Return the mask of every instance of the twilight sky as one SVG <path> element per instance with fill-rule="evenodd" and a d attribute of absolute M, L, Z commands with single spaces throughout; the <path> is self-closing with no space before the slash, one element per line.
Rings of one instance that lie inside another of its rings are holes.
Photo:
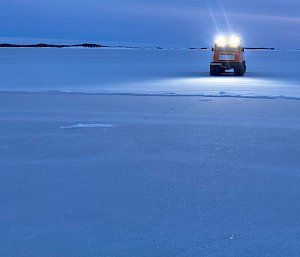
<path fill-rule="evenodd" d="M 168 46 L 210 46 L 212 39 L 218 32 L 236 32 L 242 35 L 246 46 L 257 46 L 291 48 L 300 48 L 300 0 L 232 0 L 228 1 L 220 0 L 98 0 L 0 0 L 0 38 L 1 42 L 10 40 L 3 38 L 37 38 L 67 40 L 78 40 L 84 42 L 111 42 Z"/>

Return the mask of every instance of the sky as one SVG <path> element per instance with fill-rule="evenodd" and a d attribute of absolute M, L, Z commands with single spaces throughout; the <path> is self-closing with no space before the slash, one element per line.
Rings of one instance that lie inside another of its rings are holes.
<path fill-rule="evenodd" d="M 205 47 L 210 46 L 217 33 L 236 33 L 242 36 L 246 46 L 255 47 L 300 48 L 300 0 L 233 0 L 227 1 L 221 0 L 98 0 L 0 0 L 0 40 L 8 42 L 17 39 L 23 41 L 33 38 L 37 42 L 53 39 L 63 42 L 75 41 L 80 42 L 114 43 L 125 44 L 157 46 L 182 46 Z"/>

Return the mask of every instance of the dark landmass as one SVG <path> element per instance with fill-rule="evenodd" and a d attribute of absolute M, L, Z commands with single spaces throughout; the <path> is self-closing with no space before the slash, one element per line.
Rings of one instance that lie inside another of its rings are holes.
<path fill-rule="evenodd" d="M 2 43 L 4 44 L 0 44 L 0 47 L 5 48 L 5 47 L 24 48 L 62 48 L 77 47 L 96 48 L 109 47 L 107 46 L 96 44 L 90 44 L 86 43 L 82 44 L 68 45 L 48 44 L 41 43 L 37 44 L 14 44 Z"/>
<path fill-rule="evenodd" d="M 246 50 L 274 50 L 272 51 L 276 50 L 280 50 L 275 48 L 261 47 L 245 47 Z"/>
<path fill-rule="evenodd" d="M 67 48 L 74 47 L 93 48 L 118 48 L 137 49 L 164 49 L 166 48 L 158 47 L 142 47 L 134 46 L 116 45 L 110 45 L 112 46 L 107 45 L 93 44 L 89 43 L 77 44 L 47 44 L 43 43 L 35 44 L 14 44 L 4 43 L 0 43 L 0 48 Z"/>
<path fill-rule="evenodd" d="M 179 50 L 186 50 L 184 49 L 193 50 L 208 50 L 212 49 L 208 47 L 198 47 L 176 48 L 172 48 L 158 47 L 160 46 L 154 47 L 143 47 L 135 46 L 117 45 L 113 46 L 96 44 L 87 43 L 70 45 L 68 44 L 47 44 L 43 43 L 35 44 L 18 44 L 0 43 L 0 48 L 68 48 L 73 47 L 94 48 L 112 48 L 133 49 L 147 49 L 151 50 L 155 49 L 160 50 L 166 50 L 170 49 Z M 274 51 L 280 49 L 265 47 L 245 47 L 246 50 L 270 50 Z"/>
<path fill-rule="evenodd" d="M 212 48 L 204 47 L 199 48 L 197 47 L 190 47 L 187 49 L 194 50 L 209 50 Z"/>

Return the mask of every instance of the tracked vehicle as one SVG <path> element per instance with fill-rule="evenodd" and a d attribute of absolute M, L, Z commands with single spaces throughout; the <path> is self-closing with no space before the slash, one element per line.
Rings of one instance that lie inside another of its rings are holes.
<path fill-rule="evenodd" d="M 244 57 L 244 48 L 240 36 L 232 35 L 228 36 L 220 36 L 216 38 L 214 46 L 212 49 L 213 53 L 213 60 L 210 65 L 210 76 L 219 76 L 223 74 L 228 70 L 234 69 L 234 76 L 244 76 L 246 69 L 246 63 Z"/>

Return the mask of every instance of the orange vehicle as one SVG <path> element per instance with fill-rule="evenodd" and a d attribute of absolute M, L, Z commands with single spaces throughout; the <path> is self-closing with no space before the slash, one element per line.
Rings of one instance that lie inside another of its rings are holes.
<path fill-rule="evenodd" d="M 223 74 L 227 70 L 234 69 L 234 76 L 244 76 L 246 69 L 246 63 L 244 57 L 244 49 L 241 38 L 238 36 L 234 35 L 232 36 L 221 36 L 217 37 L 213 49 L 212 47 L 213 55 L 213 61 L 210 65 L 210 76 L 218 76 Z"/>

